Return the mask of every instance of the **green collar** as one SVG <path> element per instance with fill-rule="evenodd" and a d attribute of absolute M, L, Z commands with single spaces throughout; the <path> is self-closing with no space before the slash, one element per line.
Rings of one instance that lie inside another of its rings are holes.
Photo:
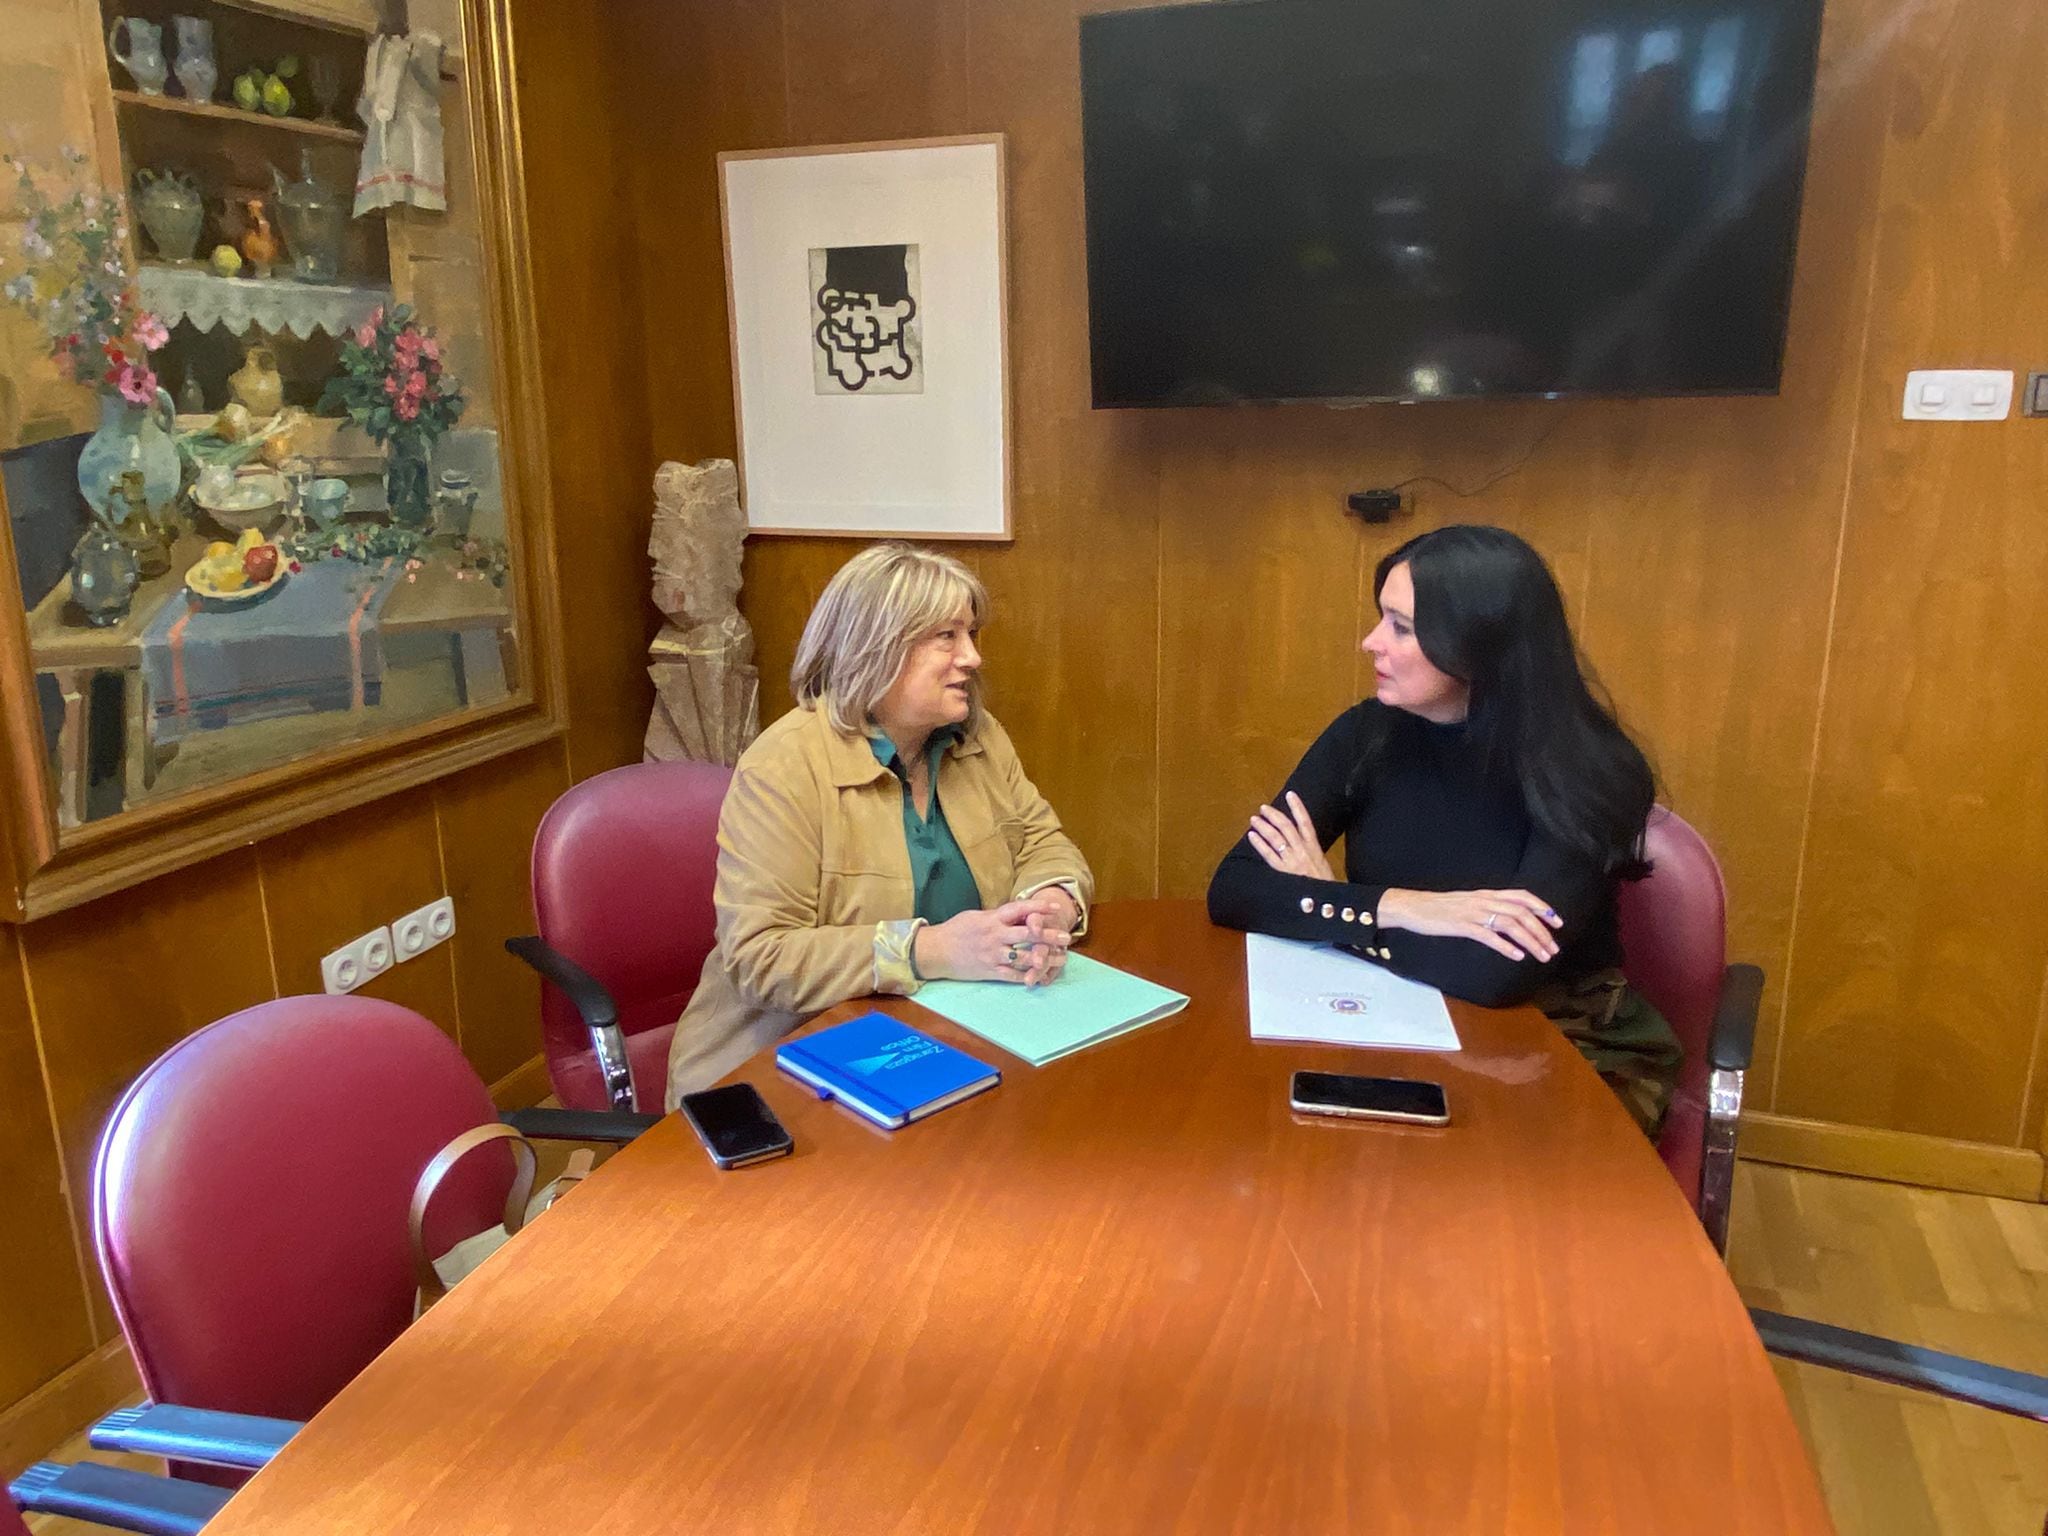
<path fill-rule="evenodd" d="M 870 731 L 867 738 L 869 746 L 877 762 L 884 768 L 902 775 L 900 756 L 895 743 L 886 733 Z M 964 740 L 964 729 L 958 725 L 946 725 L 932 732 L 927 741 L 926 754 L 928 759 Z"/>
<path fill-rule="evenodd" d="M 871 737 L 839 731 L 834 727 L 822 706 L 811 706 L 812 727 L 824 736 L 824 755 L 831 782 L 837 788 L 855 787 L 870 783 L 891 771 L 870 745 Z M 960 735 L 960 727 L 948 727 L 956 734 L 950 754 L 958 759 L 982 751 L 979 733 Z"/>

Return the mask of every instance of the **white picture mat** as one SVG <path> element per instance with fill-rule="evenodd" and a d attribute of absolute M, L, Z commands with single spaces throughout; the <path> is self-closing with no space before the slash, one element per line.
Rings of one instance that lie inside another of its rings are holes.
<path fill-rule="evenodd" d="M 1008 536 L 1008 469 L 1001 141 L 980 141 L 811 153 L 720 156 L 741 467 L 748 524 L 755 531 L 999 538 Z M 812 249 L 883 244 L 916 245 L 921 269 L 925 390 L 913 395 L 818 395 L 813 385 L 809 260 Z"/>
<path fill-rule="evenodd" d="M 1461 1045 L 1441 992 L 1331 947 L 1247 933 L 1246 948 L 1251 1037 L 1390 1049 L 1459 1050 Z M 1356 1012 L 1336 1012 L 1328 1001 L 1339 996 L 1355 1002 Z"/>

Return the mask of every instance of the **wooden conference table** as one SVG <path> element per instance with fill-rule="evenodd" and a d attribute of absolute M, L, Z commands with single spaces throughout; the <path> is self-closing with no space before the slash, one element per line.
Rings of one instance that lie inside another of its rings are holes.
<path fill-rule="evenodd" d="M 760 1057 L 744 1069 L 795 1136 L 794 1158 L 720 1174 L 674 1116 L 620 1153 L 374 1361 L 209 1527 L 209 1536 L 338 1533 L 1157 1533 L 1771 1533 L 1830 1531 L 1806 1453 L 1737 1294 L 1671 1179 L 1603 1086 L 1540 1014 L 1453 1007 L 1465 1048 L 1459 1055 L 1366 1053 L 1248 1039 L 1242 936 L 1214 929 L 1191 901 L 1105 905 L 1087 949 L 1194 998 L 1176 1019 L 1034 1070 L 896 998 L 890 1011 L 1002 1063 L 995 1092 L 891 1135 L 811 1096 Z M 1299 1066 L 1428 1074 L 1446 1082 L 1454 1124 L 1438 1129 L 1298 1120 L 1287 1106 L 1288 1075 Z"/>

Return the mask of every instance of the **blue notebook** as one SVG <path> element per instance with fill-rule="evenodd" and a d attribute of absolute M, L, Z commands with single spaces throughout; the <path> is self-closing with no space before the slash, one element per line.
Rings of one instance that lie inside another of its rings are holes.
<path fill-rule="evenodd" d="M 788 1042 L 776 1050 L 777 1066 L 827 1098 L 834 1098 L 877 1124 L 892 1129 L 935 1113 L 998 1084 L 999 1070 L 877 1011 Z"/>

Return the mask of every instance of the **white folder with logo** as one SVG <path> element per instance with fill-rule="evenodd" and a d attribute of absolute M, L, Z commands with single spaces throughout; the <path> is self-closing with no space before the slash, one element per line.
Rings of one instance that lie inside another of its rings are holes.
<path fill-rule="evenodd" d="M 1331 947 L 1248 933 L 1246 943 L 1251 1037 L 1368 1047 L 1456 1051 L 1460 1043 L 1441 992 Z"/>

